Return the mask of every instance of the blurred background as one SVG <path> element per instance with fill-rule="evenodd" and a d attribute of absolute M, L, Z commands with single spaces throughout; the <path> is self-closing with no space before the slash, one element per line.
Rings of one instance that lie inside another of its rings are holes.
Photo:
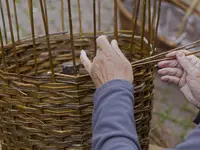
<path fill-rule="evenodd" d="M 155 77 L 155 93 L 152 124 L 152 131 L 158 129 L 162 135 L 160 138 L 164 139 L 169 147 L 173 147 L 185 138 L 188 133 L 195 127 L 193 120 L 197 113 L 197 109 L 187 102 L 180 92 L 178 87 L 174 85 L 171 85 L 161 82 L 157 74 Z M 160 22 L 158 33 L 158 37 L 157 52 L 163 52 L 178 46 L 184 45 L 200 39 L 200 3 L 196 0 L 163 0 L 162 2 Z M 31 37 L 31 29 L 28 8 L 28 0 L 15 0 L 17 3 L 16 8 L 18 17 L 19 33 L 19 38 Z M 60 13 L 60 1 L 54 0 L 47 0 L 48 13 L 49 19 L 48 21 L 50 25 L 49 28 L 50 33 L 60 32 L 63 27 L 61 23 Z M 101 0 L 101 26 L 101 30 L 106 31 L 113 31 L 113 0 Z M 119 12 L 120 18 L 119 20 L 121 29 L 129 29 L 131 21 L 129 16 L 132 10 L 132 0 L 123 0 L 119 6 Z M 82 24 L 84 32 L 89 32 L 93 27 L 92 3 L 88 3 L 88 0 L 81 0 L 82 14 Z M 43 27 L 39 3 L 34 3 L 33 8 L 34 13 L 35 29 L 36 35 L 44 35 L 44 25 Z M 72 6 L 73 28 L 75 33 L 79 31 L 77 2 L 76 0 L 71 1 Z M 6 30 L 3 31 L 3 34 L 7 34 L 7 42 L 4 38 L 4 42 L 10 43 L 10 37 L 9 26 L 0 20 L 1 27 L 5 26 Z M 66 12 L 65 19 L 64 28 L 67 33 L 69 31 L 68 20 L 68 16 Z M 2 1 L 2 6 L 5 16 L 7 16 L 5 1 Z M 68 11 L 66 1 L 63 1 L 64 12 Z M 13 0 L 9 0 L 11 10 L 14 9 Z M 11 16 L 15 21 L 14 12 Z M 16 40 L 18 35 L 14 31 Z M 5 17 L 5 21 L 7 22 L 7 17 Z"/>

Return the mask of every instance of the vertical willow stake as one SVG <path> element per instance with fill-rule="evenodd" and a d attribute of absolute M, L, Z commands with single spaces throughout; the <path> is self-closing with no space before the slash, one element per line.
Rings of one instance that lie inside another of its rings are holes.
<path fill-rule="evenodd" d="M 17 40 L 19 41 L 20 40 L 19 31 L 18 17 L 16 16 L 18 16 L 17 13 L 16 4 L 16 0 L 13 0 L 14 12 L 16 25 L 17 35 Z"/>
<path fill-rule="evenodd" d="M 4 71 L 6 71 L 6 65 L 5 56 L 4 45 L 2 35 L 1 26 L 0 29 L 0 40 L 1 48 L 2 58 L 2 62 L 4 67 Z"/>
<path fill-rule="evenodd" d="M 82 21 L 81 8 L 80 0 L 76 0 L 78 1 L 78 7 L 79 21 L 79 27 L 80 37 L 82 40 L 83 35 L 82 26 Z M 81 47 L 81 49 L 82 49 L 82 48 Z"/>
<path fill-rule="evenodd" d="M 94 28 L 93 26 L 94 30 L 94 55 L 96 56 L 97 47 L 96 42 L 96 0 L 93 0 L 93 22 Z"/>
<path fill-rule="evenodd" d="M 20 79 L 21 79 L 19 67 L 17 53 L 16 52 L 16 48 L 14 36 L 12 24 L 12 21 L 10 12 L 10 8 L 8 0 L 6 0 L 6 4 L 8 17 L 9 24 L 11 36 L 12 44 L 12 49 L 13 47 L 15 61 L 16 67 L 16 71 Z"/>
<path fill-rule="evenodd" d="M 114 37 L 117 41 L 118 39 L 118 17 L 117 14 L 118 16 L 117 7 L 118 7 L 117 4 L 117 0 L 114 0 Z"/>
<path fill-rule="evenodd" d="M 148 31 L 149 33 L 148 38 L 149 36 L 148 41 L 148 46 L 150 51 L 151 49 L 151 0 L 148 0 Z M 150 57 L 150 52 L 149 55 Z"/>
<path fill-rule="evenodd" d="M 34 54 L 34 63 L 35 67 L 34 65 L 35 69 L 35 73 L 37 76 L 38 71 L 37 62 L 37 55 L 36 50 L 35 37 L 34 22 L 33 9 L 33 5 L 32 0 L 28 0 L 29 9 L 30 21 L 31 26 L 32 38 L 33 42 Z"/>
<path fill-rule="evenodd" d="M 101 0 L 98 0 L 98 29 L 100 32 L 101 28 Z"/>
<path fill-rule="evenodd" d="M 71 10 L 71 2 L 72 1 L 68 0 L 68 11 L 69 19 L 70 33 L 70 39 L 72 52 L 73 62 L 73 73 L 76 74 L 77 74 L 76 67 L 76 62 L 75 58 L 76 58 L 74 46 L 73 31 L 72 17 Z"/>
<path fill-rule="evenodd" d="M 134 6 L 133 6 L 135 9 L 135 16 L 133 11 L 133 16 L 132 16 L 134 19 L 132 23 L 132 32 L 131 45 L 131 49 L 130 53 L 131 59 L 132 57 L 134 43 L 135 33 L 136 30 L 138 17 L 140 5 L 140 0 L 137 1 L 137 7 L 136 4 L 136 0 L 135 1 Z"/>
<path fill-rule="evenodd" d="M 156 25 L 155 35 L 155 39 L 153 45 L 153 49 L 155 52 L 157 38 L 158 27 L 160 18 L 161 2 L 163 0 L 159 0 L 158 9 L 158 15 Z"/>
<path fill-rule="evenodd" d="M 142 13 L 142 21 L 141 36 L 141 57 L 145 56 L 144 55 L 144 39 L 145 29 L 146 15 L 146 0 L 143 0 Z"/>
<path fill-rule="evenodd" d="M 3 24 L 4 38 L 5 36 L 6 45 L 8 43 L 7 32 L 5 23 L 4 12 L 2 2 L 2 0 L 0 0 L 0 7 L 1 15 Z"/>
<path fill-rule="evenodd" d="M 52 57 L 50 43 L 49 31 L 48 26 L 48 16 L 47 11 L 45 15 L 45 11 L 47 10 L 44 10 L 44 8 L 43 4 L 42 0 L 40 0 L 40 4 L 42 15 L 44 27 L 46 36 L 46 40 L 48 48 L 49 59 L 50 63 L 50 67 L 52 78 L 52 82 L 56 82 L 55 79 L 54 67 Z M 46 6 L 45 8 L 46 9 Z"/>
<path fill-rule="evenodd" d="M 61 0 L 61 21 L 62 29 L 63 33 L 65 30 L 64 17 L 64 4 L 63 0 Z"/>
<path fill-rule="evenodd" d="M 154 41 L 154 37 L 155 33 L 154 35 L 155 26 L 155 22 L 157 9 L 157 0 L 154 0 L 153 9 L 153 13 L 152 22 L 152 26 L 151 24 L 152 28 L 152 30 L 151 34 L 152 32 L 151 37 L 151 42 L 153 46 Z"/>

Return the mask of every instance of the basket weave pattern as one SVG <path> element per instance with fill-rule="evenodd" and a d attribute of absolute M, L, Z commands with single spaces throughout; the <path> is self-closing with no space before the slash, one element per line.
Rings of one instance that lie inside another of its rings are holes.
<path fill-rule="evenodd" d="M 91 79 L 79 60 L 80 50 L 84 49 L 91 60 L 95 57 L 97 48 L 96 37 L 100 35 L 107 35 L 109 40 L 116 39 L 125 56 L 132 62 L 148 57 L 154 54 L 155 50 L 156 30 L 158 25 L 159 19 L 156 18 L 158 11 L 154 10 L 150 16 L 151 8 L 146 6 L 145 1 L 136 0 L 134 4 L 135 12 L 133 15 L 132 31 L 123 31 L 118 29 L 118 5 L 117 0 L 113 0 L 114 8 L 114 24 L 112 32 L 101 31 L 101 1 L 98 1 L 98 19 L 96 13 L 96 0 L 91 0 L 93 5 L 93 31 L 89 33 L 84 33 L 82 28 L 81 5 L 80 0 L 77 0 L 78 4 L 78 8 L 79 24 L 80 28 L 79 33 L 73 33 L 73 19 L 71 9 L 71 0 L 64 1 L 60 0 L 61 8 L 61 19 L 62 31 L 50 34 L 48 20 L 48 5 L 46 0 L 38 0 L 37 2 L 40 6 L 41 16 L 44 27 L 45 36 L 37 36 L 35 30 L 36 22 L 34 18 L 33 0 L 28 0 L 27 4 L 28 8 L 30 25 L 32 35 L 31 38 L 20 39 L 19 25 L 17 21 L 18 16 L 15 8 L 14 11 L 14 16 L 16 24 L 13 24 L 9 0 L 3 0 L 7 11 L 7 20 L 5 20 L 3 8 L 0 6 L 0 12 L 3 22 L 3 27 L 0 23 L 0 58 L 1 58 L 0 71 L 0 137 L 2 141 L 2 150 L 56 150 L 91 150 L 92 124 L 93 96 L 95 88 Z M 134 89 L 133 93 L 135 98 L 134 111 L 138 136 L 143 150 L 148 150 L 149 144 L 149 135 L 154 86 L 153 81 L 154 68 L 152 64 L 143 66 L 133 67 L 134 79 Z M 140 35 L 136 37 L 137 21 L 139 12 L 141 12 L 142 18 Z M 65 28 L 65 13 L 64 5 L 67 5 L 69 28 L 68 32 Z M 147 24 L 150 35 L 147 40 L 144 36 Z M 155 1 L 154 6 L 159 10 L 160 2 Z M 5 33 L 10 33 L 11 40 L 7 38 Z M 9 27 L 9 32 L 6 32 L 6 22 Z M 150 18 L 148 24 L 145 16 Z M 15 7 L 15 0 L 12 5 Z M 145 10 L 148 10 L 148 16 Z"/>
<path fill-rule="evenodd" d="M 51 83 L 51 75 L 49 72 L 49 64 L 46 45 L 45 38 L 39 38 L 36 40 L 38 60 L 38 67 L 40 71 L 36 78 L 34 74 L 33 46 L 31 40 L 21 43 L 17 45 L 18 57 L 20 64 L 20 71 L 22 75 L 19 77 L 15 72 L 16 66 L 13 59 L 7 59 L 6 65 L 8 65 L 6 73 L 2 68 L 0 73 L 1 79 L 1 83 L 0 94 L 1 98 L 0 103 L 1 113 L 1 124 L 0 122 L 1 132 L 0 134 L 3 139 L 3 148 L 40 149 L 48 149 L 52 148 L 57 149 L 62 149 L 66 148 L 71 149 L 90 149 L 92 105 L 92 94 L 95 90 L 90 78 L 86 73 L 82 66 L 79 67 L 79 76 L 61 74 L 62 68 L 61 64 L 66 61 L 70 62 L 72 59 L 69 40 L 67 35 L 62 35 L 51 36 L 51 45 L 56 75 L 56 83 Z M 135 82 L 135 113 L 137 129 L 142 146 L 147 148 L 148 144 L 149 123 L 151 116 L 153 80 L 153 73 L 152 68 L 142 67 L 144 68 L 134 68 Z M 87 51 L 89 57 L 92 57 L 93 44 L 93 39 L 89 37 L 82 39 L 75 39 L 76 56 L 79 57 L 80 46 L 83 46 Z M 126 49 L 127 45 L 131 38 L 121 37 L 119 40 L 119 44 L 122 49 Z M 6 49 L 8 58 L 13 56 L 13 52 L 9 45 Z"/>

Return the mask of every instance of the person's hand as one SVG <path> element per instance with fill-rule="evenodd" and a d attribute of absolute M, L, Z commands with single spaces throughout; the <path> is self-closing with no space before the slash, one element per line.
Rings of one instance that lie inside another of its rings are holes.
<path fill-rule="evenodd" d="M 158 72 L 162 77 L 161 78 L 162 81 L 167 82 L 174 83 L 179 85 L 181 91 L 190 102 L 197 107 L 200 108 L 200 59 L 193 55 L 187 56 L 184 55 L 190 53 L 189 51 L 183 50 L 181 51 L 177 51 L 169 53 L 166 57 L 170 58 L 173 57 L 176 59 L 163 61 L 158 63 L 158 67 L 161 68 Z"/>
<path fill-rule="evenodd" d="M 133 81 L 133 74 L 132 67 L 130 63 L 123 54 L 119 48 L 116 40 L 112 40 L 111 45 L 109 42 L 106 37 L 107 36 L 99 36 L 96 41 L 99 48 L 97 51 L 97 54 L 92 63 L 87 56 L 84 50 L 81 51 L 81 54 L 80 59 L 85 68 L 90 75 L 96 87 L 97 88 L 109 81 L 116 79 L 126 80 L 132 83 Z"/>

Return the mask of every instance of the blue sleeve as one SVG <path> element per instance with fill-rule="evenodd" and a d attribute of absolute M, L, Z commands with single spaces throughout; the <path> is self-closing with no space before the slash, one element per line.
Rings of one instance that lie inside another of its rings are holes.
<path fill-rule="evenodd" d="M 102 86 L 96 90 L 94 97 L 94 106 L 92 122 L 92 130 L 93 134 L 92 143 L 92 149 L 95 150 L 141 150 L 138 140 L 135 124 L 133 109 L 134 104 L 133 101 L 133 86 L 130 82 L 121 80 L 112 80 Z"/>
<path fill-rule="evenodd" d="M 178 145 L 176 148 L 172 149 L 173 150 L 200 150 L 200 125 L 193 131 L 192 132 L 188 137 L 187 137 L 185 141 Z M 170 149 L 164 149 L 167 150 L 172 150 Z"/>

